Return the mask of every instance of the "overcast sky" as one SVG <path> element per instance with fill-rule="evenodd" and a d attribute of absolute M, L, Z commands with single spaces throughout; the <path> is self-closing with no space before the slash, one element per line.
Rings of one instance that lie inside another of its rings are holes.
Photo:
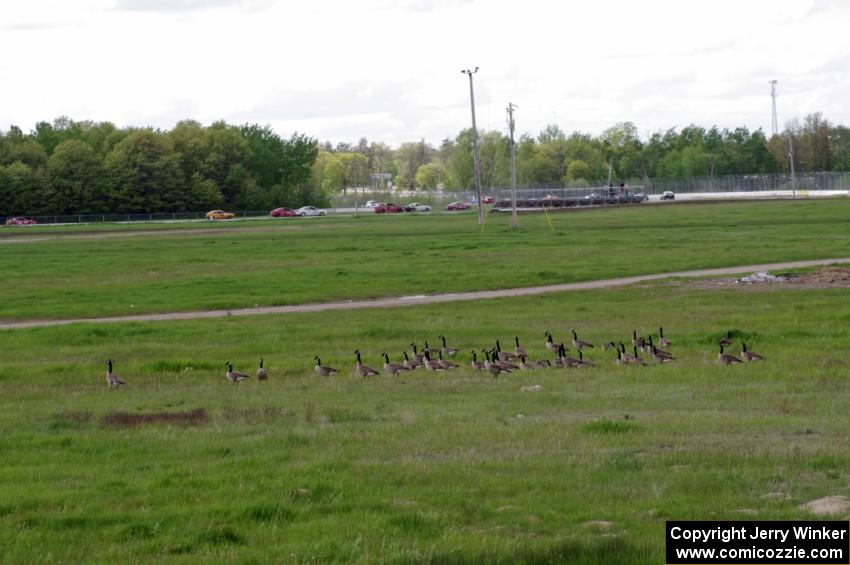
<path fill-rule="evenodd" d="M 479 128 L 505 130 L 505 108 L 509 100 L 517 104 L 517 131 L 536 133 L 552 121 L 567 130 L 597 134 L 618 121 L 633 121 L 643 138 L 654 131 L 696 124 L 770 129 L 769 79 L 778 79 L 779 123 L 820 110 L 830 121 L 850 124 L 850 43 L 847 39 L 850 3 L 838 0 L 643 0 L 639 1 L 347 0 L 0 0 L 0 129 L 15 124 L 27 131 L 38 121 L 60 116 L 168 129 L 180 120 L 268 123 L 285 137 L 295 130 L 332 142 L 367 139 L 395 144 L 422 138 L 435 144 L 470 124 L 468 81 L 461 68 L 480 66 L 475 82 Z"/>

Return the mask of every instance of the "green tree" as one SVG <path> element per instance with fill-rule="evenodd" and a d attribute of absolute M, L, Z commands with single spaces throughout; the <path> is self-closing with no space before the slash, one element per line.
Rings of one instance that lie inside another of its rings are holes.
<path fill-rule="evenodd" d="M 45 204 L 45 194 L 48 184 L 43 168 L 34 168 L 21 161 L 16 161 L 4 167 L 0 167 L 0 215 L 31 215 L 43 213 L 50 211 Z"/>
<path fill-rule="evenodd" d="M 101 212 L 106 210 L 104 199 L 104 179 L 101 162 L 91 145 L 85 142 L 71 139 L 63 142 L 56 146 L 47 164 L 50 187 L 48 198 L 49 209 L 54 213 L 65 214 Z"/>
<path fill-rule="evenodd" d="M 416 143 L 403 143 L 395 152 L 395 156 L 394 160 L 397 172 L 396 181 L 397 185 L 410 189 L 414 189 L 416 185 L 415 180 L 415 175 L 419 167 L 429 162 L 436 152 L 428 143 L 427 145 L 423 139 Z"/>
<path fill-rule="evenodd" d="M 415 178 L 416 185 L 420 188 L 430 190 L 435 189 L 443 184 L 443 180 L 446 176 L 445 168 L 437 162 L 421 165 L 416 173 Z"/>
<path fill-rule="evenodd" d="M 454 142 L 454 150 L 449 158 L 447 166 L 446 188 L 450 190 L 468 190 L 474 187 L 474 160 L 472 152 L 472 130 L 469 128 L 461 131 L 457 136 Z"/>
<path fill-rule="evenodd" d="M 111 210 L 125 212 L 152 212 L 185 210 L 189 204 L 186 182 L 179 165 L 179 158 L 170 139 L 163 134 L 149 130 L 140 130 L 130 134 L 110 151 L 105 160 L 105 168 L 112 187 L 109 196 Z"/>

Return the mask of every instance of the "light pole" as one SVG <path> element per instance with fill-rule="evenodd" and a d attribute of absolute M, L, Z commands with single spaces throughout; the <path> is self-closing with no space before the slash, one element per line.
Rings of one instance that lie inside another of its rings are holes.
<path fill-rule="evenodd" d="M 508 123 L 510 135 L 511 165 L 512 202 L 512 228 L 516 228 L 518 224 L 517 217 L 517 204 L 516 197 L 517 183 L 516 170 L 514 133 L 515 127 L 513 112 L 516 108 L 514 104 L 509 102 L 507 109 L 508 115 Z"/>
<path fill-rule="evenodd" d="M 788 135 L 789 146 L 788 151 L 788 156 L 790 167 L 791 180 L 792 190 L 792 198 L 796 200 L 796 182 L 795 175 L 794 158 L 793 137 L 793 133 L 791 128 L 786 128 Z"/>
<path fill-rule="evenodd" d="M 474 70 L 467 69 L 460 72 L 467 74 L 469 78 L 470 95 L 472 122 L 472 140 L 474 164 L 476 193 L 477 198 L 478 218 L 478 223 L 483 224 L 484 220 L 482 202 L 480 171 L 480 161 L 478 149 L 478 138 L 475 115 L 474 93 L 473 86 L 473 74 L 478 73 L 479 67 L 475 67 Z"/>

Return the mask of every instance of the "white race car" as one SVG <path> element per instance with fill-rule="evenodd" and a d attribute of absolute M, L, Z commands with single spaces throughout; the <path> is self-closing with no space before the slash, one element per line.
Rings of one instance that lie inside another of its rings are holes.
<path fill-rule="evenodd" d="M 295 212 L 297 216 L 322 216 L 327 215 L 325 211 L 312 206 L 305 206 L 296 210 Z"/>

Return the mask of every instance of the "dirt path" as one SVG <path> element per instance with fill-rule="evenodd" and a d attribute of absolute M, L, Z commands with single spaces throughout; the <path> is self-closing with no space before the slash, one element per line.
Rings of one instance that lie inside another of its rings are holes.
<path fill-rule="evenodd" d="M 74 323 L 111 323 L 202 319 L 241 316 L 331 311 L 336 310 L 353 310 L 369 308 L 386 308 L 499 298 L 528 296 L 559 292 L 607 288 L 675 277 L 696 277 L 729 275 L 762 271 L 795 269 L 845 263 L 850 263 L 850 258 L 835 258 L 833 259 L 811 260 L 672 272 L 643 275 L 621 278 L 521 288 L 384 298 L 380 299 L 237 309 L 163 313 L 125 316 L 55 320 L 43 320 L 0 322 L 0 330 L 67 325 Z"/>

